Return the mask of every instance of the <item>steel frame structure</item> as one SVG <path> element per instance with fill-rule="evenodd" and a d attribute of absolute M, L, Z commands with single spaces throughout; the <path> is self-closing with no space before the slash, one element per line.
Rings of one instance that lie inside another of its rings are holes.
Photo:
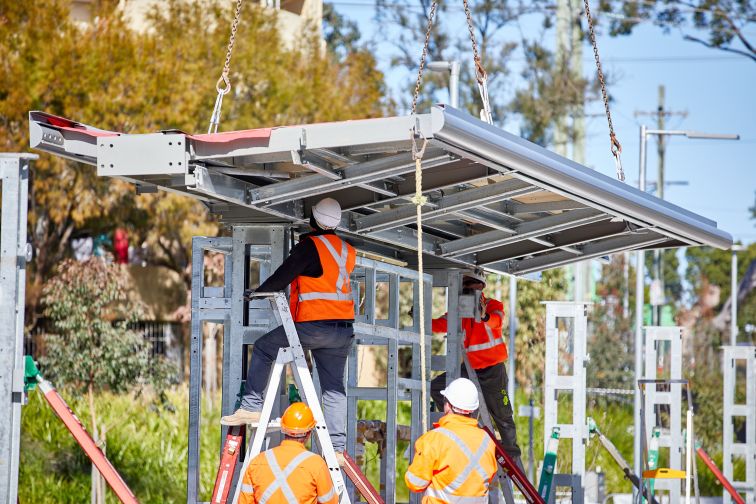
<path fill-rule="evenodd" d="M 193 240 L 191 359 L 190 366 L 190 406 L 187 481 L 187 503 L 199 503 L 199 448 L 202 384 L 202 331 L 204 322 L 224 324 L 222 414 L 230 414 L 235 410 L 246 375 L 249 347 L 258 338 L 277 325 L 275 316 L 266 300 L 245 301 L 242 296 L 245 289 L 252 288 L 269 276 L 282 261 L 291 241 L 291 229 L 285 226 L 233 225 L 232 237 L 210 238 L 196 236 Z M 410 401 L 412 417 L 410 439 L 412 444 L 422 433 L 420 354 L 418 316 L 413 317 L 412 326 L 402 327 L 400 323 L 400 284 L 411 284 L 412 304 L 416 315 L 423 305 L 427 311 L 426 369 L 430 372 L 431 366 L 430 312 L 431 276 L 425 274 L 426 302 L 421 304 L 418 295 L 418 273 L 413 270 L 359 256 L 352 277 L 353 289 L 358 298 L 355 322 L 355 343 L 348 362 L 348 407 L 347 450 L 355 453 L 357 433 L 357 404 L 359 400 L 385 400 L 387 432 L 396 432 L 399 401 Z M 358 349 L 359 345 L 382 346 L 387 348 L 387 387 L 360 387 L 358 383 Z M 386 503 L 395 503 L 397 436 L 387 436 L 386 447 L 380 463 L 381 491 Z M 212 287 L 205 284 L 204 256 L 207 251 L 225 254 L 223 286 Z M 409 378 L 399 376 L 399 348 L 411 349 L 412 365 Z M 378 284 L 386 282 L 388 298 L 386 318 L 379 317 L 376 293 Z M 356 498 L 353 487 L 348 484 L 352 501 Z M 225 439 L 227 428 L 223 428 L 221 439 Z M 419 501 L 419 496 L 412 496 L 412 502 Z"/>
<path fill-rule="evenodd" d="M 132 181 L 140 192 L 160 189 L 183 193 L 201 200 L 226 223 L 306 224 L 312 206 L 325 195 L 336 198 L 346 211 L 340 230 L 353 238 L 360 248 L 415 265 L 417 241 L 413 220 L 414 166 L 411 151 L 410 130 L 429 141 L 423 162 L 424 220 L 423 251 L 427 267 L 477 267 L 500 273 L 520 275 L 631 249 L 700 245 L 728 248 L 732 242 L 730 235 L 716 228 L 716 223 L 580 165 L 450 107 L 439 105 L 420 115 L 248 130 L 195 136 L 174 130 L 148 134 L 125 134 L 103 130 L 40 112 L 30 112 L 31 147 L 96 166 L 99 174 Z"/>
<path fill-rule="evenodd" d="M 31 250 L 27 243 L 27 219 L 28 185 L 30 163 L 39 156 L 29 154 L 0 154 L 0 188 L 2 192 L 2 205 L 0 218 L 0 322 L 0 399 L 2 403 L 0 410 L 0 502 L 17 502 L 21 416 L 21 408 L 26 400 L 24 389 L 24 323 L 26 264 L 31 258 Z"/>
<path fill-rule="evenodd" d="M 550 301 L 546 303 L 546 318 L 544 388 L 544 447 L 547 443 L 554 427 L 560 427 L 560 442 L 570 439 L 572 444 L 571 472 L 566 474 L 554 474 L 554 487 L 571 487 L 573 502 L 581 504 L 584 497 L 583 480 L 585 473 L 585 447 L 589 436 L 586 415 L 586 368 L 589 358 L 587 351 L 587 336 L 588 314 L 592 304 L 585 302 L 566 302 Z M 563 391 L 570 393 L 572 406 L 569 424 L 558 422 L 559 401 L 558 393 Z M 556 492 L 552 490 L 551 495 L 553 500 Z M 565 335 L 565 346 L 561 344 Z"/>
<path fill-rule="evenodd" d="M 660 428 L 659 447 L 669 449 L 668 468 L 682 469 L 683 442 L 682 405 L 682 383 L 672 383 L 669 387 L 670 391 L 658 391 L 656 385 L 648 385 L 645 395 L 645 431 L 646 435 L 645 446 L 649 446 L 650 436 L 655 426 Z M 645 326 L 645 368 L 644 379 L 651 380 L 666 378 L 673 381 L 682 379 L 682 328 L 674 326 L 665 327 L 657 326 Z M 656 479 L 653 492 L 667 491 L 671 502 L 679 502 L 681 497 L 681 479 Z M 669 344 L 669 367 L 660 369 L 659 363 L 664 354 L 664 348 Z M 661 409 L 668 409 L 668 424 L 665 426 L 661 416 Z M 659 371 L 667 371 L 670 375 L 666 377 L 659 376 Z"/>
<path fill-rule="evenodd" d="M 745 501 L 749 504 L 756 504 L 756 346 L 724 346 L 723 367 L 724 378 L 723 425 L 723 473 L 737 491 L 745 496 Z M 734 480 L 733 456 L 743 457 L 745 465 L 745 480 Z M 744 419 L 745 443 L 738 442 L 734 439 L 735 417 Z M 736 387 L 745 387 L 745 402 L 736 402 Z M 740 362 L 745 368 L 745 382 L 738 382 L 737 367 Z M 723 501 L 727 504 L 733 502 L 726 489 L 723 493 Z"/>

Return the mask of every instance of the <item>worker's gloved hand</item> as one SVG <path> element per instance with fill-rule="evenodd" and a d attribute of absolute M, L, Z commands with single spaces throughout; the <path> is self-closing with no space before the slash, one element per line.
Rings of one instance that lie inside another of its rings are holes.
<path fill-rule="evenodd" d="M 481 297 L 479 301 L 479 308 L 481 316 L 481 321 L 486 322 L 490 319 L 490 315 L 486 312 L 487 306 L 488 303 Z"/>

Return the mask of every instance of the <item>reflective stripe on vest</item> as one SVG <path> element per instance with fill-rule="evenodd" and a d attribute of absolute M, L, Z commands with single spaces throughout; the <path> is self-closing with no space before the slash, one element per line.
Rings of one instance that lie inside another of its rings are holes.
<path fill-rule="evenodd" d="M 335 488 L 332 486 L 330 491 L 325 495 L 317 497 L 317 501 L 322 503 L 330 501 L 334 496 L 335 492 Z"/>
<path fill-rule="evenodd" d="M 421 488 L 425 487 L 430 484 L 430 481 L 421 478 L 409 471 L 407 471 L 406 474 L 407 479 L 414 485 Z"/>
<path fill-rule="evenodd" d="M 293 504 L 298 504 L 298 500 L 288 483 L 287 479 L 290 474 L 296 470 L 301 463 L 308 458 L 312 456 L 317 456 L 313 453 L 308 451 L 304 451 L 292 459 L 282 471 L 271 449 L 264 452 L 269 467 L 271 471 L 276 479 L 264 492 L 259 500 L 259 504 L 265 504 L 277 490 L 281 490 L 288 503 Z"/>
<path fill-rule="evenodd" d="M 488 504 L 488 496 L 459 496 L 453 495 L 442 490 L 438 490 L 431 487 L 428 487 L 425 492 L 426 496 L 438 499 L 451 504 Z"/>
<path fill-rule="evenodd" d="M 318 235 L 312 238 L 320 240 L 336 263 L 339 271 L 336 284 L 336 293 L 316 292 L 300 293 L 298 296 L 300 301 L 322 300 L 335 301 L 352 301 L 351 285 L 349 281 L 349 274 L 346 268 L 348 257 L 348 249 L 345 241 L 341 240 L 341 253 L 338 254 L 328 239 L 322 235 Z M 346 285 L 348 290 L 344 293 L 342 289 Z"/>
<path fill-rule="evenodd" d="M 492 348 L 499 345 L 504 345 L 504 341 L 501 337 L 497 338 L 495 337 L 491 328 L 484 321 L 483 324 L 484 328 L 488 337 L 488 342 L 467 346 L 466 349 L 469 352 L 485 350 Z"/>
<path fill-rule="evenodd" d="M 480 445 L 474 454 L 467 445 L 452 431 L 442 427 L 439 427 L 433 431 L 438 432 L 446 436 L 462 450 L 468 458 L 468 462 L 463 471 L 450 483 L 445 487 L 439 490 L 446 492 L 453 492 L 463 485 L 474 469 L 479 474 L 483 481 L 487 490 L 489 483 L 489 475 L 480 464 L 481 459 L 492 442 L 488 436 L 484 436 Z"/>
<path fill-rule="evenodd" d="M 241 492 L 244 493 L 252 494 L 254 490 L 253 486 L 249 484 L 242 484 L 241 488 Z"/>

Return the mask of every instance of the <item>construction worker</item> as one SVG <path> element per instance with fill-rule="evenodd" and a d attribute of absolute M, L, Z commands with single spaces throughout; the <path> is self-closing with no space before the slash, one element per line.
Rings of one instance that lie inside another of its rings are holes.
<path fill-rule="evenodd" d="M 281 430 L 285 437 L 279 446 L 261 453 L 252 459 L 243 478 L 239 504 L 276 503 L 337 504 L 338 500 L 327 465 L 321 457 L 304 448 L 316 423 L 311 410 L 306 404 L 299 402 L 289 406 L 281 419 Z"/>
<path fill-rule="evenodd" d="M 508 356 L 507 347 L 501 334 L 505 316 L 502 302 L 487 298 L 482 292 L 485 287 L 485 277 L 481 274 L 468 274 L 463 277 L 463 294 L 472 294 L 478 296 L 480 305 L 481 319 L 479 323 L 472 318 L 465 318 L 461 320 L 464 333 L 464 346 L 471 366 L 475 371 L 488 410 L 499 432 L 504 450 L 520 465 L 521 450 L 517 444 L 516 431 L 511 402 L 507 392 L 508 380 L 506 365 Z M 431 395 L 438 409 L 443 408 L 443 398 L 441 391 L 447 382 L 445 372 L 431 381 Z M 444 333 L 448 332 L 446 315 L 432 321 L 432 332 Z M 461 370 L 461 376 L 469 377 L 464 364 Z"/>
<path fill-rule="evenodd" d="M 302 347 L 311 350 L 318 371 L 325 419 L 338 460 L 343 463 L 342 453 L 346 445 L 346 425 L 347 409 L 345 375 L 345 364 L 353 342 L 354 304 L 352 298 L 350 275 L 354 268 L 356 256 L 354 248 L 336 235 L 334 231 L 341 221 L 341 207 L 333 198 L 324 198 L 313 207 L 310 222 L 313 231 L 303 235 L 286 260 L 256 291 L 261 292 L 279 292 L 290 286 L 290 309 Z M 222 425 L 257 425 L 263 403 L 263 395 L 269 378 L 271 366 L 280 348 L 290 346 L 282 326 L 266 334 L 255 342 L 240 408 L 234 414 L 221 418 Z"/>
<path fill-rule="evenodd" d="M 475 386 L 468 378 L 458 378 L 450 383 L 448 387 L 440 392 L 444 400 L 443 410 L 445 414 L 434 427 L 434 429 L 424 434 L 416 441 L 414 458 L 405 475 L 405 481 L 409 489 L 414 492 L 425 492 L 422 501 L 425 504 L 463 502 L 467 504 L 486 504 L 488 500 L 488 487 L 497 470 L 494 443 L 486 432 L 478 427 L 476 411 L 479 407 L 478 394 Z"/>

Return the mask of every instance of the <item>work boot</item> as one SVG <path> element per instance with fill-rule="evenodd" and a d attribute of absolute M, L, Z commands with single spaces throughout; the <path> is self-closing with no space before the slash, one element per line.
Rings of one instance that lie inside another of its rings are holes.
<path fill-rule="evenodd" d="M 223 416 L 220 421 L 221 425 L 230 426 L 248 425 L 252 427 L 257 427 L 260 419 L 261 413 L 248 411 L 241 408 L 231 415 Z"/>

